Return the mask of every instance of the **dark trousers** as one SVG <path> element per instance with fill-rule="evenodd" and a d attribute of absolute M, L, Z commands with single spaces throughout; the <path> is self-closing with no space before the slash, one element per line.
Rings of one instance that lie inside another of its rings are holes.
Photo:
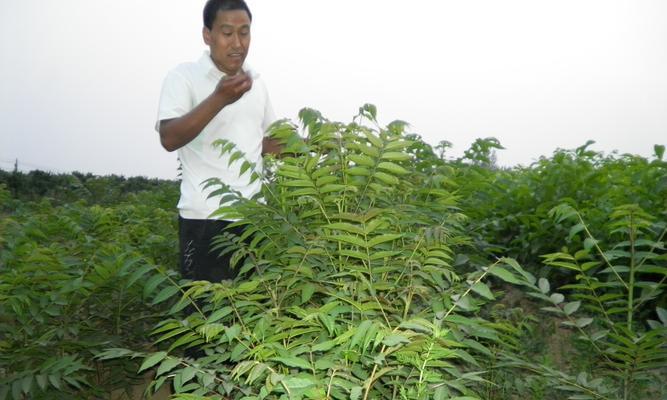
<path fill-rule="evenodd" d="M 240 265 L 233 269 L 230 265 L 230 261 L 233 251 L 220 256 L 221 249 L 211 252 L 213 238 L 224 231 L 232 232 L 237 235 L 242 235 L 242 227 L 227 228 L 231 221 L 212 220 L 186 219 L 179 216 L 180 267 L 183 278 L 195 280 L 206 280 L 212 282 L 236 278 Z"/>

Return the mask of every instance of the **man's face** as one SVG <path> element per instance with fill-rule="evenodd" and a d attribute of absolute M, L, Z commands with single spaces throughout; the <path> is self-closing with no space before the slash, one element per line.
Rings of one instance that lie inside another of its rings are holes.
<path fill-rule="evenodd" d="M 221 71 L 228 75 L 232 76 L 240 72 L 241 68 L 249 50 L 250 42 L 250 28 L 251 22 L 247 13 L 243 10 L 227 10 L 218 12 L 210 30 L 204 26 L 203 31 L 204 42 L 209 46 L 212 60 Z"/>

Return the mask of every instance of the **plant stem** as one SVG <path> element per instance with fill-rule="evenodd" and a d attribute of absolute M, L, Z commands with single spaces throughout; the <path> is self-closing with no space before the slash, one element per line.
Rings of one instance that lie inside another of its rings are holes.
<path fill-rule="evenodd" d="M 419 384 L 419 392 L 421 395 L 422 389 L 423 379 L 423 375 L 430 357 L 430 354 L 433 348 L 434 344 L 432 340 L 430 344 L 429 343 L 429 348 L 421 368 L 420 367 Z"/>
<path fill-rule="evenodd" d="M 115 334 L 119 336 L 121 332 L 120 327 L 121 326 L 120 319 L 122 307 L 122 301 L 124 293 L 124 286 L 122 286 L 120 292 L 118 299 L 118 305 L 116 315 Z"/>
<path fill-rule="evenodd" d="M 633 214 L 630 214 L 630 244 L 631 248 L 629 285 L 628 292 L 627 317 L 627 330 L 632 333 L 633 311 L 634 294 L 635 274 L 635 255 L 636 251 L 635 246 L 636 234 L 636 230 L 634 225 Z"/>
<path fill-rule="evenodd" d="M 456 309 L 457 305 L 456 303 L 465 297 L 472 291 L 472 287 L 473 287 L 483 279 L 489 272 L 492 268 L 498 265 L 501 261 L 502 260 L 498 260 L 486 269 L 483 274 L 479 275 L 481 276 L 475 280 L 472 285 L 470 285 L 463 295 L 460 296 L 458 301 L 454 303 L 446 313 L 442 319 L 443 320 L 444 320 Z"/>
<path fill-rule="evenodd" d="M 588 237 L 592 238 L 595 247 L 598 252 L 605 262 L 613 272 L 621 284 L 628 290 L 628 284 L 624 281 L 615 268 L 608 259 L 602 250 L 599 246 L 597 242 L 585 223 L 581 215 L 577 210 L 576 214 L 586 233 Z"/>
<path fill-rule="evenodd" d="M 367 400 L 368 396 L 373 385 L 375 379 L 374 378 L 377 371 L 378 364 L 375 364 L 373 368 L 372 372 L 369 378 L 365 393 L 364 394 L 363 400 Z M 386 345 L 383 345 L 383 346 L 380 352 L 381 354 L 384 353 L 385 349 L 386 349 Z"/>

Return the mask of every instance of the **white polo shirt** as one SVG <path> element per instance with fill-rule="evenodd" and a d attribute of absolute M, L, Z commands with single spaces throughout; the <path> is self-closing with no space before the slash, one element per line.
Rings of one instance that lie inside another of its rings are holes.
<path fill-rule="evenodd" d="M 213 142 L 218 139 L 226 139 L 236 144 L 236 148 L 244 153 L 247 160 L 255 164 L 260 172 L 262 167 L 262 140 L 269 125 L 274 122 L 275 118 L 266 87 L 261 77 L 253 78 L 253 87 L 237 101 L 223 108 L 209 123 L 196 138 L 186 145 L 177 150 L 182 169 L 181 194 L 178 206 L 181 217 L 189 219 L 208 219 L 212 213 L 220 207 L 220 196 L 208 198 L 208 194 L 219 187 L 204 189 L 202 182 L 215 176 L 248 199 L 260 191 L 262 183 L 258 180 L 250 184 L 251 170 L 239 176 L 243 160 L 237 160 L 228 167 L 230 153 L 220 156 L 220 147 L 214 147 Z M 170 71 L 164 81 L 160 98 L 156 130 L 160 121 L 180 117 L 187 113 L 211 94 L 220 80 L 225 74 L 216 68 L 207 50 L 196 63 L 184 63 Z M 257 75 L 245 64 L 243 69 L 253 76 Z"/>

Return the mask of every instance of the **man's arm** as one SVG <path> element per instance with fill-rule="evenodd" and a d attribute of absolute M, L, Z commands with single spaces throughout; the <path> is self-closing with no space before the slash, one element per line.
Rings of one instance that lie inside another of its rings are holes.
<path fill-rule="evenodd" d="M 220 111 L 224 107 L 235 102 L 246 92 L 252 87 L 252 80 L 247 74 L 240 74 L 235 76 L 223 79 L 218 84 L 212 94 L 190 111 L 181 117 L 170 119 L 160 121 L 159 129 L 161 144 L 166 150 L 171 152 L 180 148 L 194 139 L 204 128 Z"/>

